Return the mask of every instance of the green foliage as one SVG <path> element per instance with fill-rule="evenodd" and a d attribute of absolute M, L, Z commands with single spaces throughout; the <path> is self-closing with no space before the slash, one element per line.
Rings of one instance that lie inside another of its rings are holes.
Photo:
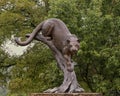
<path fill-rule="evenodd" d="M 41 5 L 38 4 L 37 5 L 35 0 L 1 0 L 0 3 L 0 45 L 3 46 L 5 45 L 2 45 L 6 39 L 6 38 L 10 38 L 12 37 L 10 36 L 15 34 L 21 36 L 25 36 L 26 33 L 30 33 L 33 29 L 44 17 L 46 13 L 45 11 L 45 7 Z M 9 89 L 12 94 L 13 92 L 18 94 L 19 92 L 21 95 L 21 92 L 26 93 L 29 89 L 30 83 L 27 82 L 32 80 L 26 77 L 24 81 L 21 80 L 21 78 L 23 78 L 20 74 L 26 74 L 26 72 L 24 73 L 22 73 L 22 71 L 25 72 L 21 69 L 19 69 L 19 68 L 23 68 L 23 64 L 24 65 L 27 63 L 23 61 L 20 62 L 20 59 L 16 57 L 9 57 L 9 55 L 5 53 L 4 53 L 2 49 L 0 49 L 0 82 L 0 86 L 4 86 L 8 87 L 8 80 L 10 84 Z M 28 59 L 29 60 L 31 60 L 30 55 Z M 24 89 L 23 85 L 25 85 L 25 87 Z M 27 90 L 24 90 L 26 87 Z M 18 68 L 19 70 L 17 70 L 17 68 L 18 66 Z M 31 89 L 33 88 L 35 87 L 31 87 Z M 22 64 L 19 66 L 17 65 Z M 32 67 L 33 66 L 29 67 L 32 68 Z M 16 69 L 17 71 L 14 71 Z M 15 91 L 13 90 L 16 89 Z M 35 55 L 34 57 L 36 57 Z M 34 64 L 33 62 L 32 64 Z M 23 76 L 25 75 L 21 75 Z M 26 85 L 28 84 L 28 86 Z M 20 84 L 20 88 L 19 86 Z M 39 87 L 38 85 L 37 87 Z M 21 91 L 20 89 L 21 87 Z M 27 88 L 28 87 L 28 89 Z"/>
<path fill-rule="evenodd" d="M 94 0 L 90 2 L 87 9 L 85 11 L 83 8 L 84 13 L 81 13 L 81 16 L 83 16 L 82 22 L 83 26 L 81 26 L 80 30 L 82 39 L 81 44 L 80 42 L 81 48 L 78 53 L 78 61 L 79 65 L 78 66 L 80 70 L 80 74 L 82 78 L 87 84 L 90 89 L 94 92 L 99 92 L 106 93 L 106 95 L 110 96 L 111 91 L 119 90 L 120 84 L 119 82 L 115 82 L 116 80 L 118 81 L 119 80 L 120 82 L 119 75 L 120 77 L 120 72 L 118 71 L 120 68 L 119 54 L 120 52 L 119 47 L 120 49 L 120 37 L 119 30 L 120 28 L 118 22 L 120 22 L 119 17 L 113 16 L 113 15 L 112 11 L 111 14 L 109 13 L 104 14 L 104 10 L 100 10 L 105 7 L 103 7 L 101 6 L 101 2 L 95 1 L 98 3 L 96 4 L 94 1 L 96 0 Z M 97 5 L 98 4 L 100 9 L 93 9 L 93 4 Z M 103 1 L 102 4 L 105 4 Z M 110 5 L 109 8 L 111 8 Z"/>
<path fill-rule="evenodd" d="M 61 79 L 58 79 L 59 76 L 60 78 L 62 74 L 59 71 L 54 61 L 52 56 L 51 55 L 50 51 L 47 46 L 39 44 L 36 44 L 32 49 L 32 50 L 30 49 L 21 57 L 14 68 L 12 68 L 11 74 L 13 74 L 12 76 L 13 80 L 10 82 L 9 87 L 10 88 L 12 93 L 27 92 L 25 93 L 34 92 L 41 92 L 48 88 L 58 86 L 60 83 Z M 57 81 L 59 82 L 54 82 Z M 14 74 L 15 73 L 17 74 Z"/>
<path fill-rule="evenodd" d="M 46 15 L 45 8 L 42 6 L 36 5 L 35 1 L 33 0 L 32 1 L 28 0 L 4 0 L 0 1 L 1 4 L 0 9 L 0 34 L 2 39 L 5 40 L 5 38 L 9 37 L 10 39 L 11 35 L 11 34 L 15 34 L 17 33 L 19 35 L 25 35 L 27 33 L 31 32 L 36 25 L 42 20 L 43 20 L 45 13 Z"/>
<path fill-rule="evenodd" d="M 51 0 L 50 0 L 49 5 L 50 3 L 50 11 L 48 13 L 48 18 L 52 18 L 50 17 L 54 18 L 58 18 L 65 22 L 67 26 L 71 31 L 72 33 L 76 33 L 73 31 L 76 31 L 77 23 L 77 19 L 78 9 L 76 7 L 76 0 L 55 0 L 54 2 Z"/>
<path fill-rule="evenodd" d="M 90 90 L 94 92 L 99 92 L 106 93 L 106 95 L 110 96 L 111 91 L 118 90 L 119 92 L 120 83 L 117 81 L 120 81 L 119 77 L 120 75 L 119 69 L 120 69 L 119 53 L 120 53 L 119 47 L 120 45 L 119 38 L 120 40 L 120 34 L 119 30 L 120 30 L 119 10 L 118 11 L 119 5 L 119 1 L 115 0 L 116 1 L 110 0 L 98 0 L 100 1 L 94 0 L 75 0 L 70 3 L 71 1 L 56 0 L 55 2 L 50 1 L 51 6 L 50 7 L 49 16 L 60 18 L 65 22 L 67 23 L 69 28 L 71 32 L 75 33 L 79 37 L 81 41 L 80 43 L 81 47 L 76 58 L 78 63 L 76 70 L 77 75 L 79 80 L 86 82 L 87 86 L 86 90 Z M 74 12 L 70 14 L 68 13 L 70 13 L 69 11 Z M 117 8 L 115 7 L 110 7 L 113 6 L 117 6 Z M 76 32 L 72 31 L 75 30 Z"/>
<path fill-rule="evenodd" d="M 67 26 L 72 33 L 77 35 L 80 40 L 80 49 L 74 59 L 77 63 L 75 69 L 78 80 L 83 88 L 87 91 L 92 92 L 102 92 L 106 96 L 113 96 L 117 95 L 120 90 L 120 31 L 120 0 L 44 0 L 41 4 L 39 0 L 1 0 L 0 3 L 0 44 L 2 44 L 6 38 L 10 38 L 11 34 L 15 34 L 19 36 L 23 36 L 24 37 L 26 33 L 31 33 L 38 23 L 42 22 L 46 18 L 58 18 L 64 21 Z M 46 45 L 39 43 L 39 44 L 35 42 L 35 46 L 32 48 L 28 48 L 26 52 L 22 56 L 18 57 L 11 57 L 0 49 L 0 85 L 7 85 L 10 91 L 8 96 L 16 96 L 19 94 L 25 96 L 31 92 L 41 92 L 46 89 L 58 86 L 62 83 L 63 78 L 63 74 L 59 70 L 56 65 L 56 62 L 53 57 L 50 50 Z M 8 77 L 10 81 L 8 86 L 7 79 Z"/>
<path fill-rule="evenodd" d="M 1 96 L 6 96 L 7 89 L 6 88 L 7 84 L 11 77 L 11 76 L 10 72 L 12 68 L 15 64 L 16 63 L 15 60 L 16 62 L 16 57 L 9 57 L 8 54 L 7 54 L 2 50 L 0 48 L 0 92 Z"/>

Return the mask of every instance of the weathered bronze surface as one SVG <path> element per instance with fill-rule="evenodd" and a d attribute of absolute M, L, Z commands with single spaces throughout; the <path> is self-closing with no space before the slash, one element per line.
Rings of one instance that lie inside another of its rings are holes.
<path fill-rule="evenodd" d="M 76 54 L 79 49 L 79 41 L 77 37 L 73 34 L 71 34 L 67 27 L 64 23 L 64 22 L 58 19 L 54 18 L 53 18 L 51 19 L 46 20 L 41 23 L 35 28 L 31 34 L 26 34 L 27 40 L 23 42 L 18 38 L 15 39 L 16 43 L 19 45 L 23 46 L 27 45 L 34 39 L 42 42 L 47 45 L 51 50 L 52 51 L 55 58 L 59 67 L 62 71 L 64 74 L 64 79 L 62 84 L 58 87 L 52 88 L 54 89 L 49 89 L 43 92 L 47 93 L 79 93 L 84 91 L 84 90 L 79 84 L 76 78 L 76 75 L 74 70 L 74 66 L 76 63 L 70 58 L 75 54 Z M 49 95 L 45 94 L 43 95 L 32 95 L 35 96 L 47 96 Z M 73 95 L 67 95 L 70 96 L 75 96 Z M 58 95 L 53 94 L 55 95 L 54 96 L 58 96 Z M 59 96 L 64 96 L 65 95 L 61 95 Z M 42 34 L 39 33 L 42 32 Z M 49 96 L 53 96 L 53 95 L 51 95 Z M 88 95 L 87 95 L 85 96 L 90 96 Z M 82 96 L 81 94 L 80 96 Z"/>
<path fill-rule="evenodd" d="M 29 95 L 32 96 L 102 96 L 102 94 L 98 93 L 56 93 L 58 94 L 52 93 L 53 94 L 49 93 L 33 93 Z"/>

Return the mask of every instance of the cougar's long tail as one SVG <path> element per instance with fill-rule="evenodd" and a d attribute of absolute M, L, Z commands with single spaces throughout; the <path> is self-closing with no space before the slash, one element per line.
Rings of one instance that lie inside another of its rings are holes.
<path fill-rule="evenodd" d="M 24 46 L 30 44 L 28 43 L 32 43 L 31 42 L 37 34 L 39 32 L 40 32 L 41 29 L 44 22 L 43 22 L 38 25 L 37 26 L 30 35 L 29 39 L 28 37 L 26 41 L 21 41 L 21 38 L 16 37 L 15 40 L 15 42 L 19 45 Z"/>

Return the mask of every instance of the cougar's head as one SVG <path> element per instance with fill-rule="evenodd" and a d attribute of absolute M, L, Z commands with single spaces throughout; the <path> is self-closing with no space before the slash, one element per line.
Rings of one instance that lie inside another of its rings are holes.
<path fill-rule="evenodd" d="M 74 35 L 70 36 L 66 41 L 67 41 L 67 45 L 70 53 L 72 54 L 76 54 L 79 49 L 80 45 L 79 44 L 79 39 Z"/>

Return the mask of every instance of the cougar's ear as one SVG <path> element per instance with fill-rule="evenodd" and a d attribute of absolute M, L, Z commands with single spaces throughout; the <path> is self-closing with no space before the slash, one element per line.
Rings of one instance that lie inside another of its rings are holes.
<path fill-rule="evenodd" d="M 79 39 L 76 41 L 80 43 L 80 40 Z"/>

